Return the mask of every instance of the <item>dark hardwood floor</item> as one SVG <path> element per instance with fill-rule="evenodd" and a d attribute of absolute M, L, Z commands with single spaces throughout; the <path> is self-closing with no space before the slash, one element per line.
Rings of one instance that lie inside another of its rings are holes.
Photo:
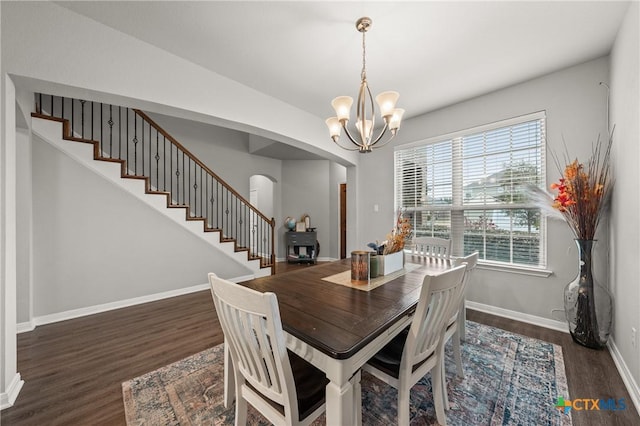
<path fill-rule="evenodd" d="M 18 335 L 18 367 L 25 384 L 14 406 L 1 412 L 0 424 L 7 425 L 125 425 L 121 388 L 122 382 L 186 357 L 222 342 L 223 338 L 214 310 L 209 290 L 187 295 L 38 327 L 34 331 Z M 595 351 L 576 345 L 567 334 L 474 311 L 468 311 L 467 319 L 562 345 L 571 398 L 604 398 L 625 399 L 627 409 L 619 411 L 572 411 L 574 425 L 640 425 L 640 420 L 608 351 Z M 291 269 L 314 267 L 309 265 L 290 265 L 278 263 L 276 273 L 284 273 Z M 549 406 L 556 402 L 550 399 Z"/>

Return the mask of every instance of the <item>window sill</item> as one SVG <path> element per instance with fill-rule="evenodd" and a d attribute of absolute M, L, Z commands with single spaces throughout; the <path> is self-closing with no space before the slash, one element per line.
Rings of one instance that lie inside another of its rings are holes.
<path fill-rule="evenodd" d="M 546 278 L 553 274 L 553 271 L 548 270 L 541 268 L 501 264 L 485 261 L 478 261 L 478 268 L 480 269 L 489 270 L 503 272 L 513 273 L 526 275 Z"/>

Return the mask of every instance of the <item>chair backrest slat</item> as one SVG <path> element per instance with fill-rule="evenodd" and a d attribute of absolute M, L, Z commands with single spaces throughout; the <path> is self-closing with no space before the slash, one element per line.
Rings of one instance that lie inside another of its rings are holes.
<path fill-rule="evenodd" d="M 456 306 L 466 267 L 462 265 L 449 270 L 442 274 L 435 276 L 425 276 L 418 305 L 409 332 L 402 357 L 400 371 L 410 374 L 414 366 L 431 356 L 437 349 L 443 338 L 445 323 Z"/>
<path fill-rule="evenodd" d="M 276 403 L 285 407 L 286 414 L 295 419 L 298 415 L 296 391 L 289 359 L 286 348 L 276 295 L 272 293 L 262 293 L 219 278 L 211 272 L 209 278 L 215 306 L 235 368 L 239 370 L 244 378 L 255 390 Z"/>
<path fill-rule="evenodd" d="M 413 241 L 413 254 L 416 255 L 435 258 L 449 259 L 451 255 L 451 240 L 437 237 L 416 237 Z"/>

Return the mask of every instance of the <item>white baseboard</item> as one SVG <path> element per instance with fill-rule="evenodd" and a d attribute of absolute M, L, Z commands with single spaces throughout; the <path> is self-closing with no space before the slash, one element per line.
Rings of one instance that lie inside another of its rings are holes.
<path fill-rule="evenodd" d="M 17 335 L 18 334 L 31 331 L 33 331 L 36 327 L 36 325 L 34 320 L 30 320 L 30 321 L 19 323 L 17 323 L 16 328 Z"/>
<path fill-rule="evenodd" d="M 168 291 L 144 296 L 113 302 L 81 308 L 47 315 L 35 317 L 30 321 L 17 324 L 17 333 L 22 333 L 32 331 L 38 326 L 86 316 L 122 308 L 160 300 L 210 289 L 210 285 L 206 283 L 185 288 Z M 256 278 L 252 275 L 248 275 L 229 279 L 229 281 L 236 282 L 241 282 Z"/>
<path fill-rule="evenodd" d="M 519 321 L 554 330 L 568 333 L 566 322 L 559 321 L 519 312 L 470 301 L 466 301 L 466 307 L 475 310 Z"/>
<path fill-rule="evenodd" d="M 630 395 L 637 412 L 640 413 L 640 388 L 631 373 L 616 345 L 614 340 L 610 338 L 608 341 L 607 345 L 614 362 Z"/>
<path fill-rule="evenodd" d="M 16 373 L 13 378 L 6 391 L 7 392 L 0 393 L 0 410 L 3 410 L 7 408 L 12 407 L 20 391 L 24 384 L 24 382 L 21 378 L 20 373 Z"/>

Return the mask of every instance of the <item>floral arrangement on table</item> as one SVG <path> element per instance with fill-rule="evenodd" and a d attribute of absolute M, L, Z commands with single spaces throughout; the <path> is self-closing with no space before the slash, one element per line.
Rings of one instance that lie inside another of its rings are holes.
<path fill-rule="evenodd" d="M 385 255 L 395 253 L 403 250 L 406 242 L 410 240 L 412 231 L 411 230 L 411 224 L 409 218 L 405 217 L 400 209 L 398 212 L 396 223 L 390 234 L 387 235 L 387 239 L 384 245 L 384 249 L 383 254 Z"/>
<path fill-rule="evenodd" d="M 412 232 L 411 224 L 409 218 L 404 216 L 400 209 L 397 216 L 396 223 L 390 234 L 387 235 L 387 239 L 380 244 L 376 240 L 376 243 L 368 243 L 368 247 L 370 247 L 380 255 L 385 255 L 395 253 L 403 250 L 406 242 L 410 241 Z"/>

